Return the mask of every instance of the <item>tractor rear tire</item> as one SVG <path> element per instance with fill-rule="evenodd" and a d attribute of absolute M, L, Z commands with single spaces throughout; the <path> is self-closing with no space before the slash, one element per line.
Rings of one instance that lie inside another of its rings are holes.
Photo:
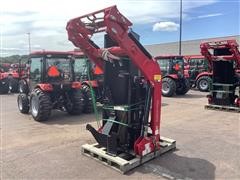
<path fill-rule="evenodd" d="M 202 92 L 208 92 L 209 90 L 209 85 L 211 81 L 211 78 L 208 76 L 201 76 L 197 81 L 196 83 L 197 85 L 198 90 Z"/>
<path fill-rule="evenodd" d="M 86 113 L 92 113 L 94 111 L 93 108 L 92 99 L 91 90 L 89 86 L 87 85 L 82 85 L 82 91 L 84 98 L 84 103 L 83 112 Z"/>
<path fill-rule="evenodd" d="M 28 114 L 29 112 L 29 100 L 27 95 L 22 93 L 20 94 L 19 94 L 17 99 L 18 107 L 19 111 L 24 114 Z"/>
<path fill-rule="evenodd" d="M 9 82 L 7 78 L 3 79 L 0 81 L 0 94 L 7 94 L 9 91 Z"/>
<path fill-rule="evenodd" d="M 180 87 L 177 87 L 176 90 L 176 94 L 179 95 L 185 95 L 189 90 L 191 86 L 190 85 L 189 79 L 188 81 L 187 79 L 183 82 L 181 82 Z"/>
<path fill-rule="evenodd" d="M 18 79 L 14 78 L 10 78 L 9 81 L 9 88 L 12 93 L 17 93 L 19 89 L 19 88 L 18 85 L 19 87 L 19 83 Z"/>
<path fill-rule="evenodd" d="M 71 103 L 68 105 L 66 107 L 67 112 L 71 115 L 79 115 L 83 112 L 84 104 L 84 97 L 80 89 L 73 89 L 69 92 L 69 96 Z"/>
<path fill-rule="evenodd" d="M 22 93 L 28 94 L 29 92 L 29 90 L 28 85 L 26 80 L 20 80 L 19 83 L 19 92 Z"/>
<path fill-rule="evenodd" d="M 176 83 L 173 79 L 166 77 L 167 78 L 163 78 L 162 83 L 162 95 L 167 97 L 171 97 L 175 94 L 176 90 Z"/>
<path fill-rule="evenodd" d="M 50 96 L 45 92 L 38 88 L 34 89 L 30 96 L 30 108 L 33 119 L 40 122 L 42 121 L 46 121 L 49 117 L 51 113 L 52 108 L 52 104 Z"/>

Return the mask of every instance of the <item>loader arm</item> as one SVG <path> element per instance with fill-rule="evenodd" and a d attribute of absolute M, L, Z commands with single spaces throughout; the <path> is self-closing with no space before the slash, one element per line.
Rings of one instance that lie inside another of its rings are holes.
<path fill-rule="evenodd" d="M 159 133 L 160 126 L 161 104 L 161 73 L 160 68 L 157 62 L 144 48 L 134 36 L 130 31 L 130 27 L 133 26 L 131 22 L 119 12 L 116 6 L 112 6 L 96 12 L 79 17 L 73 19 L 69 21 L 66 28 L 68 32 L 68 36 L 69 40 L 73 42 L 74 45 L 78 47 L 92 60 L 100 67 L 103 67 L 103 60 L 105 60 L 104 55 L 106 51 L 110 53 L 110 55 L 116 56 L 120 56 L 127 55 L 140 71 L 141 73 L 151 86 L 152 90 L 151 98 L 152 100 L 152 104 L 150 125 L 152 132 L 152 138 L 154 142 L 159 141 L 160 137 L 160 131 Z M 106 49 L 101 49 L 96 46 L 90 39 L 94 33 L 98 33 L 99 32 L 106 32 L 110 37 L 113 40 L 120 46 L 118 47 L 114 47 Z M 117 60 L 117 58 L 112 58 L 112 60 Z M 103 15 L 100 18 L 99 15 Z"/>

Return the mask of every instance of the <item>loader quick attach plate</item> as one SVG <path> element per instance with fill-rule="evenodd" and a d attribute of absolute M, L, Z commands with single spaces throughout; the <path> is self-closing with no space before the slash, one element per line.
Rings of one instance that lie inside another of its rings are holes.
<path fill-rule="evenodd" d="M 98 143 L 92 144 L 86 144 L 82 146 L 82 154 L 86 156 L 90 157 L 96 160 L 97 160 L 103 164 L 112 168 L 124 174 L 125 173 L 146 162 L 159 156 L 176 148 L 176 141 L 168 138 L 162 137 L 160 139 L 160 150 L 148 154 L 142 157 L 142 158 L 134 156 L 124 153 L 120 154 L 117 156 L 112 156 L 106 153 L 106 148 L 102 147 L 99 147 Z"/>
<path fill-rule="evenodd" d="M 216 105 L 208 104 L 209 105 L 205 105 L 205 109 L 209 109 L 214 110 L 224 111 L 231 112 L 240 113 L 240 108 L 239 107 L 227 106 Z"/>

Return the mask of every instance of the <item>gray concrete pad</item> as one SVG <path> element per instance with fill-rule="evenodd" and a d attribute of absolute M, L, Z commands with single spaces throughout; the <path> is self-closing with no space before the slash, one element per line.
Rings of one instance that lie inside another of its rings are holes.
<path fill-rule="evenodd" d="M 240 179 L 240 113 L 225 112 L 210 110 L 205 110 L 203 106 L 207 103 L 206 94 L 191 90 L 186 96 L 182 96 L 170 98 L 163 98 L 161 129 L 161 135 L 167 137 L 177 140 L 177 150 L 166 154 L 139 167 L 123 175 L 89 158 L 82 155 L 80 149 L 82 144 L 95 142 L 93 138 L 89 132 L 85 130 L 86 123 L 90 123 L 97 127 L 94 115 L 90 115 L 70 116 L 64 112 L 54 111 L 50 119 L 45 122 L 35 122 L 30 115 L 23 115 L 18 112 L 16 100 L 17 95 L 0 95 L 0 129 L 1 137 L 0 141 L 1 147 L 1 175 L 0 179 L 166 179 Z"/>

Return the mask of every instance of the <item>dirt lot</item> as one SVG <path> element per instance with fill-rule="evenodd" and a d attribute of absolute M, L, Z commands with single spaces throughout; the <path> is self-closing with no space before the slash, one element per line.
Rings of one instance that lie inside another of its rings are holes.
<path fill-rule="evenodd" d="M 50 120 L 44 123 L 40 123 L 33 120 L 30 115 L 24 115 L 19 113 L 16 105 L 16 95 L 0 95 L 1 143 L 1 175 L 0 179 L 65 179 L 162 179 L 166 178 L 173 179 L 240 179 L 240 113 L 234 113 L 224 112 L 209 110 L 204 110 L 203 106 L 206 102 L 206 94 L 195 91 L 191 91 L 185 97 L 163 98 L 161 131 L 161 135 L 167 137 L 177 140 L 177 150 L 166 154 L 139 167 L 123 175 L 87 157 L 81 155 L 80 148 L 82 144 L 95 142 L 92 136 L 85 129 L 86 123 L 94 123 L 96 126 L 94 115 L 69 116 L 61 112 L 54 112 Z"/>

